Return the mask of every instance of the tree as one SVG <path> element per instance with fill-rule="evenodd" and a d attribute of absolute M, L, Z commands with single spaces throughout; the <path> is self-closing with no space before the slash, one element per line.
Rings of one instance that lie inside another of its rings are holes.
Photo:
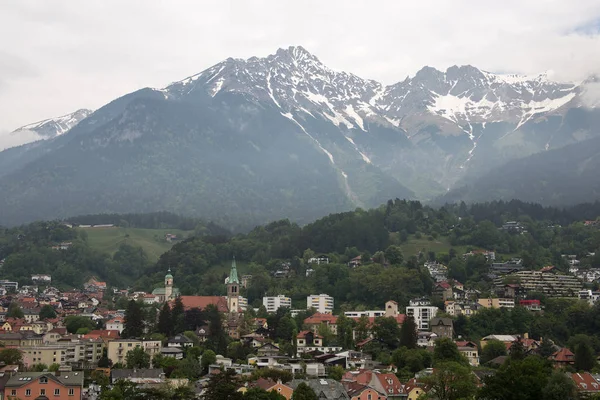
<path fill-rule="evenodd" d="M 201 357 L 201 366 L 204 373 L 207 373 L 210 365 L 216 362 L 216 355 L 214 351 L 210 350 L 205 350 Z"/>
<path fill-rule="evenodd" d="M 211 304 L 206 307 L 205 312 L 209 326 L 206 344 L 206 347 L 220 354 L 224 354 L 227 349 L 227 337 L 223 327 L 222 317 L 216 306 Z"/>
<path fill-rule="evenodd" d="M 554 346 L 551 341 L 547 339 L 543 339 L 538 350 L 538 352 L 541 357 L 546 359 L 552 355 L 555 351 Z"/>
<path fill-rule="evenodd" d="M 39 314 L 39 318 L 42 320 L 53 319 L 57 317 L 57 315 L 54 309 L 51 305 L 48 304 L 43 306 L 40 310 Z"/>
<path fill-rule="evenodd" d="M 498 340 L 490 340 L 485 342 L 486 344 L 483 348 L 481 352 L 480 359 L 480 363 L 484 364 L 499 356 L 506 356 L 507 354 L 506 347 L 504 343 Z"/>
<path fill-rule="evenodd" d="M 53 372 L 57 372 L 59 370 L 60 366 L 61 365 L 57 363 L 53 363 L 48 367 L 48 371 Z"/>
<path fill-rule="evenodd" d="M 513 342 L 512 343 L 509 350 L 510 359 L 515 360 L 521 360 L 525 358 L 526 356 L 526 351 L 523 344 L 520 340 L 518 340 Z"/>
<path fill-rule="evenodd" d="M 385 251 L 385 257 L 386 261 L 393 265 L 398 265 L 402 263 L 404 259 L 402 251 L 400 247 L 396 245 L 390 245 Z"/>
<path fill-rule="evenodd" d="M 479 395 L 479 399 L 494 400 L 511 400 L 515 399 L 532 400 L 544 400 L 543 394 L 543 390 L 547 383 L 548 377 L 552 374 L 553 368 L 549 362 L 537 356 L 528 356 L 521 360 L 514 360 L 510 359 L 498 369 L 495 374 L 484 378 L 484 385 L 481 389 Z"/>
<path fill-rule="evenodd" d="M 173 333 L 177 334 L 182 333 L 185 329 L 185 313 L 184 306 L 182 300 L 180 296 L 175 299 L 171 314 L 171 318 L 173 326 Z"/>
<path fill-rule="evenodd" d="M 294 390 L 292 395 L 291 400 L 318 400 L 317 396 L 313 389 L 305 383 L 301 382 Z"/>
<path fill-rule="evenodd" d="M 142 398 L 141 394 L 137 387 L 137 383 L 132 382 L 128 380 L 120 379 L 114 384 L 112 388 L 102 390 L 98 399 L 101 400 L 141 400 Z"/>
<path fill-rule="evenodd" d="M 367 338 L 369 330 L 369 320 L 367 316 L 363 315 L 358 319 L 356 326 L 356 339 L 357 341 L 361 341 Z"/>
<path fill-rule="evenodd" d="M 165 302 L 159 313 L 157 327 L 156 327 L 158 332 L 167 336 L 172 335 L 173 331 L 173 323 L 171 313 L 171 309 L 168 303 Z"/>
<path fill-rule="evenodd" d="M 204 396 L 204 400 L 239 400 L 243 399 L 243 394 L 237 391 L 238 386 L 235 380 L 235 372 L 232 370 L 226 370 L 211 377 L 206 386 L 206 390 Z"/>
<path fill-rule="evenodd" d="M 125 338 L 138 338 L 142 336 L 144 332 L 144 326 L 143 315 L 141 307 L 135 300 L 129 300 L 127 308 L 125 313 L 124 324 L 124 329 L 121 336 Z"/>
<path fill-rule="evenodd" d="M 429 377 L 424 380 L 431 386 L 431 390 L 437 400 L 451 400 L 468 399 L 473 397 L 477 390 L 476 378 L 472 373 L 469 367 L 457 362 L 450 361 L 438 363 L 435 368 L 435 372 Z"/>
<path fill-rule="evenodd" d="M 468 361 L 462 355 L 459 351 L 457 346 L 451 339 L 447 338 L 442 338 L 437 340 L 435 344 L 433 359 L 436 366 L 439 363 L 450 362 L 454 362 L 468 365 Z"/>
<path fill-rule="evenodd" d="M 285 400 L 286 398 L 280 394 L 274 391 L 267 391 L 261 388 L 254 387 L 247 390 L 243 395 L 243 400 Z"/>
<path fill-rule="evenodd" d="M 379 317 L 375 319 L 373 328 L 373 332 L 375 337 L 383 343 L 390 349 L 394 349 L 398 347 L 400 334 L 400 329 L 397 322 L 395 318 L 391 317 Z"/>
<path fill-rule="evenodd" d="M 33 364 L 30 368 L 29 370 L 33 372 L 42 372 L 47 369 L 48 369 L 48 367 L 47 365 L 42 363 L 37 363 L 39 364 Z"/>
<path fill-rule="evenodd" d="M 6 348 L 0 351 L 0 362 L 2 362 L 6 365 L 22 365 L 22 354 L 21 350 L 14 348 Z"/>
<path fill-rule="evenodd" d="M 342 378 L 345 372 L 344 368 L 338 365 L 329 368 L 328 375 L 328 377 L 337 381 L 341 381 Z"/>
<path fill-rule="evenodd" d="M 576 371 L 589 371 L 593 369 L 597 364 L 595 356 L 593 350 L 589 344 L 584 342 L 581 342 L 576 345 L 575 350 L 575 354 L 574 367 Z"/>
<path fill-rule="evenodd" d="M 128 369 L 139 368 L 137 369 L 146 368 L 150 368 L 150 355 L 144 351 L 144 349 L 140 347 L 137 347 L 130 351 L 126 353 L 126 365 Z"/>
<path fill-rule="evenodd" d="M 200 308 L 192 308 L 185 311 L 184 316 L 184 320 L 185 330 L 190 331 L 195 331 L 199 327 L 205 325 L 205 321 L 204 314 Z"/>
<path fill-rule="evenodd" d="M 545 400 L 577 400 L 578 396 L 577 389 L 572 379 L 562 371 L 554 371 L 548 379 L 548 381 L 542 392 L 542 398 Z"/>
<path fill-rule="evenodd" d="M 413 317 L 411 316 L 407 316 L 403 323 L 401 328 L 400 341 L 400 346 L 405 348 L 412 349 L 417 347 L 417 341 L 418 337 L 417 332 L 417 327 Z"/>
<path fill-rule="evenodd" d="M 107 350 L 106 346 L 103 350 L 101 358 L 98 361 L 98 367 L 101 368 L 108 368 L 112 365 L 112 361 L 108 358 L 107 354 Z"/>
<path fill-rule="evenodd" d="M 346 315 L 342 314 L 337 318 L 337 343 L 345 349 L 350 349 L 354 348 L 353 334 L 354 320 L 345 316 Z"/>
<path fill-rule="evenodd" d="M 12 301 L 9 305 L 8 310 L 6 316 L 8 318 L 18 318 L 16 319 L 24 318 L 24 314 L 20 307 L 17 303 L 13 302 Z"/>
<path fill-rule="evenodd" d="M 83 328 L 94 329 L 95 326 L 91 318 L 73 315 L 71 316 L 67 316 L 64 321 L 66 327 L 68 332 L 74 334 L 80 329 Z"/>

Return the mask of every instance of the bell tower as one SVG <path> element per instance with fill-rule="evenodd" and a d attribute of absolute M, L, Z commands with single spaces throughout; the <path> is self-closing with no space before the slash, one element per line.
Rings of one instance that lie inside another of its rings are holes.
<path fill-rule="evenodd" d="M 173 276 L 172 276 L 170 268 L 169 269 L 167 275 L 165 275 L 165 301 L 169 301 L 173 293 Z"/>
<path fill-rule="evenodd" d="M 228 308 L 230 313 L 237 313 L 239 309 L 239 281 L 237 271 L 235 256 L 233 259 L 229 276 L 227 283 L 227 298 Z"/>

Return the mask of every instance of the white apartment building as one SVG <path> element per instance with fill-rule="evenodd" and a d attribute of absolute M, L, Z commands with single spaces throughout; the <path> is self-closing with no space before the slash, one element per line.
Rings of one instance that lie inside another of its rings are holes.
<path fill-rule="evenodd" d="M 406 307 L 406 315 L 414 318 L 417 327 L 419 331 L 429 331 L 430 329 L 429 323 L 432 318 L 434 318 L 439 310 L 438 307 L 433 306 L 429 305 L 425 305 L 421 302 L 417 303 L 421 305 L 414 305 L 413 301 L 410 301 L 410 306 Z"/>
<path fill-rule="evenodd" d="M 279 296 L 263 297 L 263 303 L 268 313 L 275 313 L 278 309 L 282 307 L 291 308 L 291 298 L 287 297 L 284 295 L 277 295 Z"/>
<path fill-rule="evenodd" d="M 334 306 L 334 298 L 326 294 L 321 294 L 317 295 L 311 295 L 307 297 L 307 309 L 313 308 L 319 313 L 326 313 L 331 314 L 333 310 Z"/>
<path fill-rule="evenodd" d="M 248 299 L 244 297 L 240 296 L 238 296 L 238 304 L 239 308 L 243 311 L 247 311 L 248 307 Z"/>
<path fill-rule="evenodd" d="M 582 300 L 587 301 L 590 305 L 594 305 L 598 300 L 600 297 L 600 292 L 594 292 L 590 290 L 579 290 L 578 295 L 579 299 Z"/>

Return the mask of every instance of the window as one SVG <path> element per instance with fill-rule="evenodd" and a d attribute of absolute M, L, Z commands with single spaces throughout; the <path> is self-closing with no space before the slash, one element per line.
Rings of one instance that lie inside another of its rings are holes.
<path fill-rule="evenodd" d="M 31 389 L 26 389 L 25 394 L 27 396 L 31 396 Z"/>
<path fill-rule="evenodd" d="M 15 396 L 17 395 L 17 391 L 16 389 L 12 389 L 11 392 L 11 396 Z"/>
<path fill-rule="evenodd" d="M 68 394 L 69 396 L 73 396 L 74 394 L 74 389 L 72 388 L 70 388 Z"/>
<path fill-rule="evenodd" d="M 40 382 L 41 384 L 45 384 L 48 383 L 48 378 L 44 376 L 40 378 Z"/>
<path fill-rule="evenodd" d="M 60 394 L 60 389 L 56 388 L 58 389 L 54 389 L 54 394 L 55 396 L 59 396 Z"/>
<path fill-rule="evenodd" d="M 42 395 L 42 396 L 46 394 L 46 390 L 43 388 L 41 389 L 40 390 L 40 395 Z"/>

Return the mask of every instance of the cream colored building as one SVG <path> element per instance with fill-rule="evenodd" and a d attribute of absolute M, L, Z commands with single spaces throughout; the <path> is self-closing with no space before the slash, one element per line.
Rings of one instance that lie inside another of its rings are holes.
<path fill-rule="evenodd" d="M 91 368 L 95 367 L 102 356 L 104 345 L 101 339 L 81 339 L 68 342 L 59 342 L 55 343 L 24 347 L 21 348 L 23 355 L 23 362 L 26 367 L 36 364 L 45 364 L 48 366 L 55 363 L 80 368 Z"/>
<path fill-rule="evenodd" d="M 485 298 L 483 299 L 478 299 L 478 303 L 482 306 L 488 308 L 514 308 L 515 304 L 514 299 L 506 298 Z"/>
<path fill-rule="evenodd" d="M 161 341 L 157 340 L 122 339 L 119 339 L 108 342 L 108 357 L 113 363 L 113 364 L 126 362 L 126 356 L 128 352 L 138 347 L 142 347 L 146 353 L 147 353 L 152 357 L 156 354 L 160 353 L 162 345 L 161 346 Z"/>

